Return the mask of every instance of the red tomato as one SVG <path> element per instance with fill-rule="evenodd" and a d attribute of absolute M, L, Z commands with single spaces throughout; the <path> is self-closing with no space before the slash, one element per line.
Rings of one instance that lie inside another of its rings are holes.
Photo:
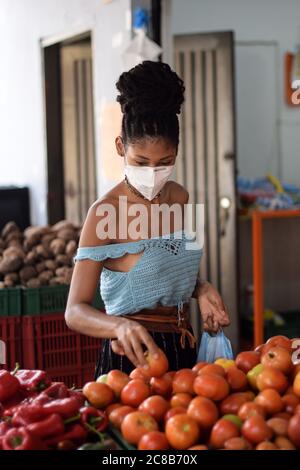
<path fill-rule="evenodd" d="M 188 411 L 187 410 L 185 407 L 179 406 L 178 407 L 174 407 L 169 409 L 165 415 L 164 419 L 165 423 L 169 419 L 177 414 L 184 414 Z"/>
<path fill-rule="evenodd" d="M 248 418 L 244 423 L 242 427 L 242 435 L 249 441 L 253 444 L 258 444 L 264 441 L 267 441 L 271 439 L 273 432 L 268 426 L 265 420 L 259 415 L 255 415 Z"/>
<path fill-rule="evenodd" d="M 169 448 L 169 444 L 165 434 L 162 432 L 156 431 L 152 431 L 148 433 L 143 435 L 138 444 L 138 450 L 168 450 Z"/>
<path fill-rule="evenodd" d="M 196 421 L 192 418 L 186 414 L 177 414 L 168 420 L 166 424 L 165 430 L 166 436 L 172 448 L 179 450 L 184 450 L 196 444 L 200 436 L 200 429 Z"/>
<path fill-rule="evenodd" d="M 110 413 L 109 418 L 110 423 L 117 428 L 120 429 L 121 427 L 122 422 L 127 415 L 132 412 L 136 411 L 135 408 L 128 406 L 124 405 L 117 408 Z"/>
<path fill-rule="evenodd" d="M 224 399 L 229 393 L 229 386 L 225 378 L 220 375 L 216 374 L 208 373 L 202 373 L 201 370 L 199 374 L 196 378 L 194 382 L 194 390 L 197 395 L 204 396 L 211 399 L 215 401 L 219 401 Z M 222 368 L 225 374 L 225 370 L 220 366 L 221 370 Z"/>
<path fill-rule="evenodd" d="M 157 422 L 161 421 L 166 413 L 170 407 L 170 404 L 162 397 L 158 395 L 154 395 L 149 397 L 140 404 L 139 409 L 139 410 L 150 414 Z"/>
<path fill-rule="evenodd" d="M 173 393 L 188 393 L 192 395 L 194 394 L 193 384 L 195 379 L 197 375 L 198 374 L 190 369 L 182 369 L 177 372 L 176 373 L 173 379 Z"/>
<path fill-rule="evenodd" d="M 103 408 L 107 406 L 112 403 L 115 399 L 115 395 L 112 389 L 107 385 L 103 383 L 93 382 L 89 382 L 84 385 L 82 392 L 91 405 L 97 408 Z"/>
<path fill-rule="evenodd" d="M 111 370 L 107 375 L 107 379 L 106 384 L 111 387 L 111 388 L 115 393 L 117 397 L 119 397 L 121 392 L 124 387 L 130 380 L 129 376 L 123 372 L 119 370 Z"/>
<path fill-rule="evenodd" d="M 285 374 L 289 374 L 292 370 L 293 366 L 291 358 L 291 353 L 286 349 L 280 346 L 274 346 L 266 353 L 262 355 L 261 362 L 264 366 L 268 367 L 272 367 L 279 370 Z"/>
<path fill-rule="evenodd" d="M 149 386 L 141 379 L 133 379 L 122 389 L 121 396 L 121 402 L 125 405 L 136 407 L 138 407 L 145 399 L 149 397 L 151 392 Z"/>
<path fill-rule="evenodd" d="M 183 407 L 187 408 L 193 397 L 190 394 L 186 393 L 178 393 L 174 395 L 173 395 L 170 401 L 171 407 Z"/>
<path fill-rule="evenodd" d="M 146 351 L 145 356 L 148 368 L 147 369 L 143 367 L 138 367 L 138 369 L 142 369 L 144 374 L 150 377 L 160 377 L 164 375 L 168 370 L 169 366 L 168 360 L 164 352 L 160 349 L 157 358 L 148 351 Z"/>
<path fill-rule="evenodd" d="M 186 413 L 197 421 L 201 428 L 206 429 L 210 429 L 214 425 L 218 418 L 219 414 L 218 409 L 214 402 L 209 399 L 204 397 L 198 396 L 191 401 L 189 405 Z"/>
<path fill-rule="evenodd" d="M 143 435 L 148 433 L 151 431 L 158 431 L 158 425 L 152 416 L 147 413 L 136 411 L 126 415 L 121 425 L 121 431 L 123 436 L 125 440 L 131 444 L 137 445 Z"/>
<path fill-rule="evenodd" d="M 255 403 L 256 403 L 263 407 L 266 412 L 268 415 L 272 415 L 281 411 L 284 407 L 284 403 L 281 397 L 277 391 L 273 389 L 265 389 L 257 395 L 255 399 Z"/>
<path fill-rule="evenodd" d="M 166 397 L 170 395 L 172 391 L 172 378 L 168 373 L 166 374 L 165 374 L 161 377 L 152 377 L 150 381 L 150 384 L 152 393 Z"/>
<path fill-rule="evenodd" d="M 211 431 L 210 438 L 210 443 L 215 449 L 219 449 L 224 447 L 225 442 L 231 438 L 238 437 L 240 433 L 238 428 L 231 420 L 221 419 L 216 422 Z"/>

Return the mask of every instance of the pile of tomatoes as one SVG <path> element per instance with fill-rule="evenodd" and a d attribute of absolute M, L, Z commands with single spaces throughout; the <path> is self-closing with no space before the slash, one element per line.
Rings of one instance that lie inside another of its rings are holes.
<path fill-rule="evenodd" d="M 242 352 L 233 361 L 221 358 L 212 364 L 202 362 L 197 364 L 191 369 L 183 369 L 176 372 L 168 372 L 168 361 L 162 350 L 156 359 L 149 354 L 146 356 L 148 368 L 135 368 L 129 376 L 118 370 L 113 370 L 96 381 L 87 383 L 83 389 L 83 393 L 92 406 L 106 410 L 110 423 L 120 430 L 124 439 L 141 450 L 165 450 L 170 449 L 187 450 L 227 449 L 236 450 L 272 450 L 278 449 L 293 450 L 300 449 L 300 365 L 294 365 L 292 361 L 293 353 L 291 340 L 283 336 L 275 336 L 255 350 Z"/>

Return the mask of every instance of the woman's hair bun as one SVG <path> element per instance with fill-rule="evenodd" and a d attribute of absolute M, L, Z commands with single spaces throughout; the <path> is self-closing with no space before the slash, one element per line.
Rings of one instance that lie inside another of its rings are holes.
<path fill-rule="evenodd" d="M 184 94 L 185 88 L 183 80 L 173 71 L 167 63 L 146 60 L 134 67 L 128 71 L 121 74 L 116 84 L 117 89 L 120 93 L 117 97 L 117 101 L 120 103 L 123 114 L 144 115 L 175 114 L 180 114 L 180 109 L 184 99 Z"/>

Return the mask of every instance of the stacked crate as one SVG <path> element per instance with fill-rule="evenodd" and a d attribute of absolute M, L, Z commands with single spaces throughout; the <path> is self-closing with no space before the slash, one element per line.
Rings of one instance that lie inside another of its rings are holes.
<path fill-rule="evenodd" d="M 1 350 L 6 357 L 3 358 L 5 363 L 0 365 L 1 368 L 9 369 L 10 370 L 15 368 L 15 364 L 21 360 L 22 356 L 22 319 L 21 315 L 22 311 L 22 304 L 21 287 L 13 287 L 11 288 L 0 289 L 0 340 L 2 341 Z"/>
<path fill-rule="evenodd" d="M 101 339 L 81 335 L 69 329 L 65 322 L 64 315 L 69 289 L 68 284 L 58 286 L 46 286 L 38 288 L 11 288 L 15 290 L 18 289 L 19 297 L 19 304 L 15 301 L 15 305 L 19 307 L 19 315 L 0 317 L 4 320 L 0 325 L 0 338 L 6 343 L 7 351 L 7 368 L 13 369 L 15 362 L 19 362 L 23 368 L 46 370 L 53 380 L 63 381 L 69 386 L 81 387 L 86 380 L 93 380 L 95 365 L 100 351 Z M 94 308 L 103 309 L 103 305 L 98 288 L 97 294 L 93 304 Z M 14 305 L 9 310 L 7 300 L 0 312 L 12 312 Z M 9 289 L 2 289 L 7 292 L 9 298 Z"/>

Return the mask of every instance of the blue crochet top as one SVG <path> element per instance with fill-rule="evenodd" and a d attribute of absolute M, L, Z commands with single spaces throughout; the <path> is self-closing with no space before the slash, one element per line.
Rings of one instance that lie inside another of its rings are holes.
<path fill-rule="evenodd" d="M 128 272 L 113 271 L 103 267 L 100 278 L 100 293 L 104 303 L 107 314 L 118 315 L 131 314 L 139 311 L 144 308 L 153 308 L 159 304 L 166 306 L 179 306 L 189 301 L 195 287 L 201 257 L 203 251 L 194 239 L 181 230 L 170 234 L 136 241 L 96 246 L 79 247 L 73 259 L 74 264 L 77 260 L 90 259 L 97 261 L 102 261 L 108 258 L 116 258 L 121 257 L 128 253 L 143 253 L 132 269 Z"/>

